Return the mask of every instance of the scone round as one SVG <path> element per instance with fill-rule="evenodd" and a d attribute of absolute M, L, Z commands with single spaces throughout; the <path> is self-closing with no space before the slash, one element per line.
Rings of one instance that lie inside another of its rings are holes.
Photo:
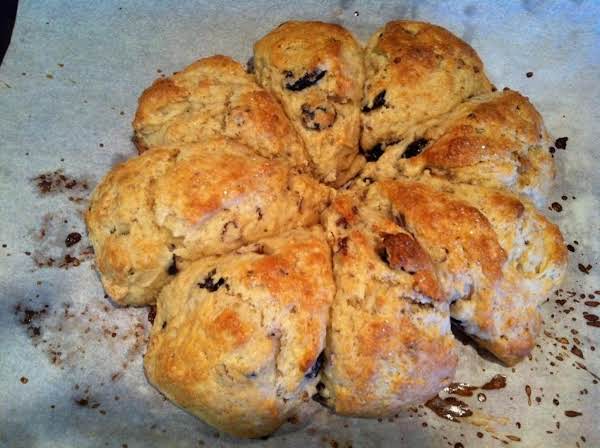
<path fill-rule="evenodd" d="M 425 176 L 417 181 L 409 180 L 386 181 L 375 184 L 390 200 L 393 214 L 401 221 L 430 256 L 436 267 L 444 293 L 451 302 L 451 316 L 458 321 L 466 332 L 508 365 L 512 365 L 531 352 L 540 328 L 540 317 L 537 309 L 552 288 L 559 284 L 566 269 L 566 251 L 560 231 L 528 202 L 503 190 L 463 184 L 455 184 L 430 176 Z"/>
<path fill-rule="evenodd" d="M 394 414 L 405 406 L 422 403 L 436 394 L 452 380 L 457 363 L 454 338 L 450 330 L 449 305 L 442 290 L 434 264 L 415 238 L 394 218 L 388 199 L 375 189 L 366 189 L 339 194 L 324 213 L 322 219 L 333 249 L 333 264 L 337 289 L 331 313 L 331 321 L 327 337 L 326 362 L 318 399 L 339 414 L 366 417 L 379 417 Z"/>
<path fill-rule="evenodd" d="M 411 21 L 391 21 L 369 38 L 365 51 L 366 80 L 361 115 L 362 126 L 361 147 L 366 151 L 379 150 L 384 146 L 402 140 L 411 127 L 448 111 L 469 97 L 492 91 L 492 87 L 484 72 L 483 65 L 475 51 L 466 43 L 445 29 L 428 23 Z"/>
<path fill-rule="evenodd" d="M 168 78 L 158 79 L 141 95 L 133 124 L 135 133 L 134 141 L 140 153 L 149 148 L 169 144 L 202 142 L 208 138 L 223 136 L 237 140 L 255 150 L 257 154 L 267 158 L 278 158 L 300 167 L 307 166 L 308 162 L 303 143 L 285 115 L 281 106 L 271 94 L 257 85 L 252 76 L 246 73 L 240 64 L 229 57 L 218 55 L 199 60 Z"/>
<path fill-rule="evenodd" d="M 302 413 L 311 403 L 310 397 L 316 390 L 330 307 L 335 289 L 331 269 L 330 251 L 320 226 L 307 229 L 298 229 L 270 239 L 265 239 L 225 256 L 204 258 L 189 265 L 160 294 L 157 304 L 157 313 L 144 363 L 146 375 L 156 388 L 181 407 L 219 429 L 240 437 L 258 437 L 270 434 L 288 419 Z"/>
<path fill-rule="evenodd" d="M 330 189 L 308 176 L 296 173 L 287 163 L 260 157 L 251 149 L 230 139 L 220 138 L 202 143 L 155 148 L 114 168 L 100 183 L 93 194 L 86 217 L 90 238 L 95 251 L 101 278 L 109 295 L 118 303 L 138 305 L 154 302 L 156 295 L 169 279 L 169 273 L 176 274 L 178 265 L 203 256 L 226 253 L 254 241 L 297 227 L 309 226 L 318 222 L 320 213 L 325 207 L 331 193 Z"/>
<path fill-rule="evenodd" d="M 304 142 L 319 179 L 330 184 L 341 185 L 356 174 L 365 161 L 358 153 L 360 129 L 360 105 L 364 80 L 362 49 L 351 33 L 339 25 L 320 22 L 301 22 L 294 21 L 283 23 L 258 41 L 254 47 L 254 62 L 256 78 L 261 85 L 273 93 L 282 104 L 288 117 Z"/>
<path fill-rule="evenodd" d="M 339 25 L 316 22 L 285 22 L 258 41 L 254 48 L 255 78 L 230 57 L 216 56 L 202 59 L 168 78 L 159 79 L 141 95 L 133 124 L 139 156 L 112 169 L 94 191 L 86 218 L 100 276 L 107 292 L 117 303 L 139 305 L 157 302 L 157 314 L 143 365 L 149 381 L 170 400 L 219 429 L 240 437 L 260 437 L 276 431 L 285 421 L 305 416 L 316 401 L 345 416 L 383 417 L 431 398 L 452 380 L 457 362 L 451 319 L 482 346 L 510 366 L 531 352 L 542 323 L 537 306 L 560 281 L 566 268 L 566 251 L 560 231 L 532 205 L 545 203 L 555 169 L 547 150 L 550 142 L 540 116 L 528 99 L 513 91 L 496 92 L 485 75 L 482 62 L 470 46 L 445 29 L 423 22 L 393 21 L 374 34 L 363 51 L 352 34 Z M 347 184 L 338 193 L 318 181 L 337 187 Z"/>
<path fill-rule="evenodd" d="M 506 89 L 501 92 L 491 93 L 469 99 L 446 114 L 431 120 L 421 126 L 422 130 L 414 130 L 407 140 L 386 149 L 385 153 L 376 163 L 376 167 L 369 167 L 366 171 L 379 178 L 401 175 L 412 177 L 420 175 L 425 169 L 456 182 L 496 187 L 504 187 L 530 198 L 540 209 L 545 204 L 555 176 L 554 162 L 548 151 L 551 142 L 540 115 L 528 99 L 517 92 Z"/>

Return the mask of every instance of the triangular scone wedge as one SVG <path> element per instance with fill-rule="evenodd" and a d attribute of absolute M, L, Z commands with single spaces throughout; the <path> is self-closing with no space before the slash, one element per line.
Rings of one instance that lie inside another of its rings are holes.
<path fill-rule="evenodd" d="M 393 214 L 417 240 L 431 258 L 437 270 L 443 290 L 451 302 L 451 315 L 469 335 L 508 365 L 512 365 L 531 352 L 540 329 L 539 306 L 553 289 L 559 285 L 565 272 L 567 259 L 565 246 L 560 231 L 529 202 L 503 190 L 452 183 L 430 176 L 424 176 L 417 181 L 409 180 L 386 181 L 374 184 L 375 188 L 384 191 L 391 204 Z"/>
<path fill-rule="evenodd" d="M 283 233 L 277 237 L 262 240 L 221 257 L 209 257 L 190 264 L 160 294 L 157 305 L 157 313 L 144 363 L 145 371 L 149 381 L 168 398 L 184 409 L 215 427 L 239 437 L 262 437 L 273 432 L 289 419 L 300 420 L 314 410 L 314 403 L 310 398 L 316 391 L 334 288 L 329 247 L 320 226 Z"/>
<path fill-rule="evenodd" d="M 450 329 L 449 304 L 443 292 L 436 266 L 431 258 L 418 242 L 395 217 L 384 190 L 364 188 L 338 194 L 331 206 L 323 214 L 323 223 L 333 249 L 333 264 L 337 290 L 332 308 L 327 340 L 325 368 L 319 394 L 315 398 L 339 414 L 366 417 L 380 417 L 396 413 L 405 406 L 422 403 L 436 394 L 452 380 L 456 366 L 455 341 Z"/>
<path fill-rule="evenodd" d="M 297 167 L 308 168 L 308 158 L 302 141 L 288 120 L 280 104 L 269 92 L 257 85 L 253 77 L 247 73 L 239 63 L 228 57 L 218 55 L 199 60 L 168 78 L 159 78 L 141 95 L 133 124 L 135 133 L 134 141 L 140 153 L 152 147 L 184 143 L 201 143 L 209 138 L 224 137 L 234 139 L 251 148 L 260 156 L 284 160 Z"/>
<path fill-rule="evenodd" d="M 551 140 L 546 130 L 541 116 L 528 99 L 517 92 L 506 89 L 502 91 L 471 98 L 448 113 L 431 120 L 411 130 L 410 135 L 403 141 L 387 148 L 385 154 L 376 162 L 367 166 L 363 175 L 381 179 L 405 176 L 417 177 L 426 169 L 439 176 L 456 182 L 493 187 L 504 187 L 531 200 L 540 208 L 546 203 L 555 175 L 555 166 L 549 150 Z"/>
<path fill-rule="evenodd" d="M 483 64 L 473 48 L 444 28 L 424 22 L 406 21 L 391 21 L 371 36 L 365 50 L 365 64 L 366 78 L 361 117 L 362 127 L 361 146 L 369 160 L 375 159 L 386 146 L 406 139 L 406 135 L 412 127 L 449 111 L 457 105 L 472 96 L 490 92 L 492 87 L 484 72 Z"/>
<path fill-rule="evenodd" d="M 282 104 L 288 117 L 303 140 L 318 178 L 327 183 L 340 186 L 355 175 L 364 163 L 364 158 L 359 155 L 360 109 L 364 79 L 362 49 L 351 33 L 339 25 L 320 22 L 304 22 L 293 21 L 283 23 L 258 41 L 254 47 L 254 58 L 255 74 L 259 83 L 274 94 Z"/>
<path fill-rule="evenodd" d="M 93 245 L 101 278 L 108 294 L 118 303 L 138 305 L 153 303 L 158 292 L 177 272 L 181 264 L 204 256 L 225 253 L 265 237 L 276 235 L 293 228 L 310 226 L 319 222 L 320 212 L 327 206 L 332 190 L 306 175 L 300 174 L 284 161 L 267 159 L 257 155 L 253 150 L 233 140 L 221 138 L 208 140 L 201 144 L 189 144 L 155 148 L 114 168 L 97 186 L 92 196 L 86 218 L 90 239 Z"/>

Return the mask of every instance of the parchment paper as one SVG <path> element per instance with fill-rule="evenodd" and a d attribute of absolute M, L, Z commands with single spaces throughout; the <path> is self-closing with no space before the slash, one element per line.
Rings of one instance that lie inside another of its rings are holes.
<path fill-rule="evenodd" d="M 280 447 L 495 446 L 600 446 L 599 387 L 593 375 L 600 374 L 600 330 L 593 322 L 600 309 L 592 306 L 600 297 L 599 235 L 600 209 L 599 131 L 600 111 L 600 3 L 595 1 L 449 2 L 258 2 L 36 1 L 21 1 L 12 41 L 0 73 L 0 445 L 10 447 L 96 447 L 203 446 L 226 447 L 236 445 Z M 202 56 L 223 52 L 243 62 L 250 56 L 253 42 L 280 22 L 295 18 L 340 22 L 364 40 L 378 27 L 393 18 L 417 18 L 446 26 L 476 47 L 497 87 L 509 86 L 526 93 L 543 113 L 549 130 L 557 137 L 568 136 L 567 148 L 555 151 L 560 176 L 551 201 L 561 205 L 563 211 L 546 210 L 562 229 L 571 246 L 569 275 L 561 291 L 543 305 L 545 332 L 531 358 L 510 369 L 477 354 L 472 345 L 460 344 L 461 359 L 457 380 L 480 386 L 497 374 L 507 375 L 507 388 L 485 392 L 486 402 L 476 397 L 460 397 L 475 413 L 457 423 L 444 420 L 422 406 L 385 421 L 339 418 L 322 409 L 310 425 L 263 441 L 239 441 L 220 434 L 169 403 L 147 384 L 142 371 L 142 356 L 149 327 L 146 309 L 119 309 L 106 299 L 89 256 L 81 212 L 90 189 L 114 163 L 134 155 L 130 124 L 139 94 L 155 77 L 178 70 Z M 83 234 L 82 240 L 67 248 L 64 240 L 71 231 Z M 525 386 L 532 390 L 529 404 Z M 582 413 L 570 418 L 564 412 Z"/>

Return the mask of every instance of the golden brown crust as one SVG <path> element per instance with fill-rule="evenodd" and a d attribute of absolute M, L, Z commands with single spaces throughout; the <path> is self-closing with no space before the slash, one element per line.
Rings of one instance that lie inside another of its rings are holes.
<path fill-rule="evenodd" d="M 134 141 L 140 153 L 151 147 L 177 143 L 198 143 L 210 138 L 222 136 L 234 139 L 250 147 L 263 157 L 284 159 L 296 166 L 306 166 L 308 162 L 303 143 L 289 122 L 280 104 L 266 91 L 258 86 L 239 63 L 225 56 L 218 55 L 199 60 L 169 78 L 157 80 L 141 95 L 133 124 L 135 132 Z"/>
<path fill-rule="evenodd" d="M 321 399 L 337 413 L 365 417 L 382 416 L 395 413 L 403 406 L 420 403 L 434 395 L 450 381 L 456 366 L 453 337 L 450 331 L 448 303 L 442 294 L 437 273 L 429 257 L 415 239 L 392 214 L 389 200 L 375 190 L 341 192 L 323 214 L 322 220 L 328 234 L 333 251 L 334 272 L 337 289 L 332 311 L 326 353 L 327 361 L 323 377 L 324 389 L 320 391 Z"/>
<path fill-rule="evenodd" d="M 469 97 L 491 91 L 492 86 L 484 74 L 482 62 L 470 46 L 445 29 L 428 23 L 409 21 L 391 21 L 370 38 L 365 51 L 365 66 L 367 79 L 363 101 L 361 146 L 367 151 L 379 144 L 387 144 L 402 140 L 411 127 L 446 112 Z"/>
<path fill-rule="evenodd" d="M 502 266 L 506 260 L 506 254 L 497 242 L 496 235 L 491 224 L 479 210 L 462 201 L 457 200 L 447 193 L 442 191 L 437 191 L 422 183 L 397 181 L 399 182 L 384 182 L 380 185 L 394 205 L 397 212 L 402 215 L 409 228 L 415 223 L 420 223 L 413 230 L 419 241 L 426 242 L 428 247 L 442 247 L 448 250 L 448 264 L 457 269 L 465 269 L 471 260 L 477 260 L 483 274 L 492 282 L 496 281 L 501 276 Z M 463 253 L 465 258 L 452 257 Z"/>
<path fill-rule="evenodd" d="M 151 191 L 153 184 L 169 169 L 177 155 L 177 151 L 171 147 L 148 152 L 144 157 L 132 159 L 112 169 L 99 184 L 92 195 L 89 208 L 86 214 L 86 222 L 91 243 L 94 248 L 98 270 L 107 293 L 117 302 L 138 305 L 147 303 L 149 297 L 154 297 L 167 280 L 167 270 L 172 261 L 173 239 L 169 233 L 156 225 L 152 212 Z"/>
<path fill-rule="evenodd" d="M 528 197 L 540 207 L 545 203 L 555 175 L 554 163 L 548 151 L 550 142 L 541 117 L 529 100 L 516 91 L 506 90 L 473 98 L 461 104 L 447 114 L 425 123 L 414 138 L 422 143 L 421 153 L 413 157 L 407 157 L 411 142 L 407 141 L 389 148 L 379 161 L 377 170 L 380 177 L 398 175 L 418 176 L 425 168 L 456 182 L 476 184 L 495 187 L 501 186 Z"/>
<path fill-rule="evenodd" d="M 536 339 L 540 332 L 542 321 L 540 313 L 536 307 L 529 308 L 520 308 L 518 312 L 508 318 L 506 325 L 510 329 L 513 334 L 509 337 L 502 337 L 490 339 L 484 339 L 471 335 L 479 346 L 496 355 L 506 366 L 513 366 L 530 354 L 536 343 Z"/>
<path fill-rule="evenodd" d="M 364 76 L 362 50 L 353 35 L 341 26 L 320 22 L 292 22 L 284 23 L 259 40 L 254 46 L 254 64 L 258 82 L 273 93 L 283 105 L 287 115 L 304 142 L 319 179 L 339 186 L 355 175 L 365 162 L 358 152 L 358 144 L 360 129 L 360 115 L 359 111 Z"/>
<path fill-rule="evenodd" d="M 426 175 L 418 181 L 387 181 L 379 184 L 391 201 L 394 214 L 400 214 L 407 227 L 431 257 L 439 274 L 444 292 L 453 303 L 451 307 L 452 317 L 460 321 L 466 332 L 474 336 L 482 345 L 508 364 L 513 364 L 532 350 L 540 327 L 537 308 L 551 290 L 559 284 L 566 268 L 566 250 L 558 227 L 551 223 L 530 203 L 502 190 L 462 184 L 451 184 L 444 180 Z"/>
<path fill-rule="evenodd" d="M 91 240 L 97 255 L 99 272 L 110 296 L 120 303 L 140 305 L 153 302 L 157 293 L 169 279 L 167 273 L 171 265 L 196 259 L 202 256 L 226 253 L 260 238 L 271 236 L 291 228 L 313 225 L 318 222 L 320 213 L 329 200 L 330 190 L 308 176 L 298 174 L 285 163 L 260 157 L 247 147 L 228 139 L 207 140 L 204 144 L 180 145 L 149 150 L 138 158 L 127 161 L 114 170 L 100 183 L 92 197 L 87 222 Z"/>
<path fill-rule="evenodd" d="M 383 237 L 382 243 L 386 253 L 388 263 L 392 269 L 399 269 L 413 275 L 415 279 L 415 289 L 435 300 L 439 300 L 442 295 L 435 273 L 431 259 L 415 239 L 407 234 L 402 233 L 400 234 L 388 234 Z"/>
<path fill-rule="evenodd" d="M 146 374 L 150 382 L 169 398 L 193 414 L 222 430 L 241 437 L 259 437 L 272 433 L 288 418 L 304 411 L 306 397 L 313 394 L 319 378 L 317 360 L 324 347 L 327 322 L 334 291 L 330 254 L 322 229 L 315 227 L 309 229 L 299 229 L 274 238 L 262 240 L 251 246 L 222 257 L 211 257 L 192 263 L 161 293 L 150 343 L 144 361 Z"/>
<path fill-rule="evenodd" d="M 559 284 L 566 266 L 566 253 L 560 231 L 530 204 L 503 190 L 451 183 L 433 176 L 424 176 L 416 180 L 382 181 L 339 194 L 323 215 L 323 222 L 330 237 L 334 253 L 334 271 L 337 288 L 328 335 L 327 360 L 323 380 L 325 387 L 321 392 L 324 401 L 337 412 L 348 415 L 379 416 L 394 412 L 399 406 L 425 399 L 440 390 L 452 375 L 454 366 L 451 334 L 444 304 L 451 303 L 450 314 L 479 345 L 489 350 L 510 366 L 531 352 L 540 329 L 539 305 L 551 290 Z M 420 268 L 434 281 L 432 289 L 424 288 L 419 281 Z M 415 346 L 419 356 L 411 355 Z"/>

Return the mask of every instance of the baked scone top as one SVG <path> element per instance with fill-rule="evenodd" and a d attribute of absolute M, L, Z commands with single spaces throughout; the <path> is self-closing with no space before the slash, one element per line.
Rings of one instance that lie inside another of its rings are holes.
<path fill-rule="evenodd" d="M 177 271 L 177 265 L 207 255 L 226 253 L 248 243 L 297 227 L 315 225 L 332 191 L 307 175 L 299 174 L 285 162 L 261 157 L 248 147 L 229 139 L 219 138 L 199 144 L 178 145 L 151 149 L 113 169 L 102 181 L 93 193 L 86 219 L 90 237 L 95 251 L 102 280 L 111 298 L 121 303 L 138 305 L 153 303 L 158 292 Z"/>
<path fill-rule="evenodd" d="M 251 75 L 247 74 L 240 64 L 229 57 L 218 55 L 199 60 L 168 78 L 158 79 L 141 95 L 133 124 L 135 133 L 134 141 L 140 152 L 159 145 L 183 143 L 199 143 L 209 138 L 225 136 L 237 140 L 255 150 L 257 154 L 267 158 L 278 158 L 298 167 L 307 167 L 308 161 L 304 145 L 285 115 L 281 106 L 270 93 L 258 86 Z"/>
<path fill-rule="evenodd" d="M 428 175 L 416 181 L 407 180 L 387 181 L 374 185 L 385 190 L 392 203 L 393 213 L 399 216 L 414 236 L 430 255 L 435 264 L 444 291 L 451 304 L 451 316 L 460 322 L 461 326 L 482 345 L 507 364 L 512 365 L 530 352 L 540 329 L 538 307 L 554 286 L 560 283 L 566 269 L 566 249 L 558 227 L 551 223 L 531 204 L 503 190 L 463 184 L 454 184 Z"/>
<path fill-rule="evenodd" d="M 259 83 L 274 94 L 282 104 L 290 120 L 303 139 L 318 178 L 323 181 L 339 186 L 355 175 L 364 162 L 358 151 L 358 143 L 360 132 L 360 118 L 359 110 L 364 80 L 362 49 L 351 33 L 340 26 L 321 22 L 285 22 L 262 38 L 254 45 L 254 63 L 256 77 Z"/>
<path fill-rule="evenodd" d="M 241 437 L 260 437 L 271 433 L 287 420 L 305 414 L 314 403 L 310 398 L 316 391 L 330 307 L 334 292 L 330 252 L 321 227 L 298 229 L 253 244 L 221 257 L 208 257 L 191 264 L 164 289 L 158 300 L 157 313 L 144 363 L 147 378 L 171 400 L 218 428 Z"/>
<path fill-rule="evenodd" d="M 336 290 L 327 340 L 326 359 L 318 400 L 339 414 L 367 417 L 393 415 L 406 405 L 424 402 L 449 383 L 454 374 L 457 362 L 454 338 L 450 330 L 449 307 L 435 264 L 429 255 L 393 212 L 389 198 L 376 187 L 340 192 L 331 205 L 323 214 L 323 221 L 333 252 L 333 262 Z"/>
<path fill-rule="evenodd" d="M 153 212 L 153 187 L 157 179 L 166 173 L 173 163 L 178 153 L 172 148 L 162 148 L 146 152 L 144 156 L 131 159 L 112 169 L 97 186 L 92 195 L 89 208 L 85 216 L 90 240 L 94 249 L 97 267 L 104 287 L 109 296 L 117 302 L 134 305 L 143 305 L 151 302 L 168 280 L 168 271 L 173 259 L 175 241 L 171 234 L 157 225 Z"/>
<path fill-rule="evenodd" d="M 364 78 L 361 56 L 362 50 L 360 45 L 353 35 L 340 25 L 315 21 L 289 21 L 280 25 L 255 43 L 254 51 L 258 59 L 263 59 L 274 68 L 283 71 L 284 86 L 291 85 L 286 89 L 291 92 L 298 92 L 309 88 L 316 84 L 329 95 L 338 97 L 343 101 L 360 101 L 362 94 L 362 82 Z M 257 63 L 262 67 L 263 62 L 254 60 L 258 79 L 269 76 L 258 71 Z M 312 79 L 303 75 L 319 72 Z"/>
<path fill-rule="evenodd" d="M 445 29 L 428 23 L 411 21 L 391 21 L 369 38 L 365 51 L 365 61 L 366 79 L 361 116 L 363 129 L 360 146 L 367 152 L 373 150 L 376 145 L 386 145 L 402 140 L 411 127 L 431 118 L 447 112 L 452 108 L 469 97 L 491 91 L 492 87 L 484 72 L 483 65 L 476 53 L 469 45 Z"/>
<path fill-rule="evenodd" d="M 365 170 L 365 174 L 380 179 L 408 176 L 417 176 L 427 169 L 454 182 L 506 188 L 529 198 L 539 207 L 543 207 L 550 191 L 555 175 L 555 167 L 548 148 L 551 144 L 541 116 L 528 99 L 517 92 L 506 89 L 502 91 L 474 97 L 462 103 L 447 113 L 414 128 L 406 140 L 388 148 L 379 160 Z"/>

